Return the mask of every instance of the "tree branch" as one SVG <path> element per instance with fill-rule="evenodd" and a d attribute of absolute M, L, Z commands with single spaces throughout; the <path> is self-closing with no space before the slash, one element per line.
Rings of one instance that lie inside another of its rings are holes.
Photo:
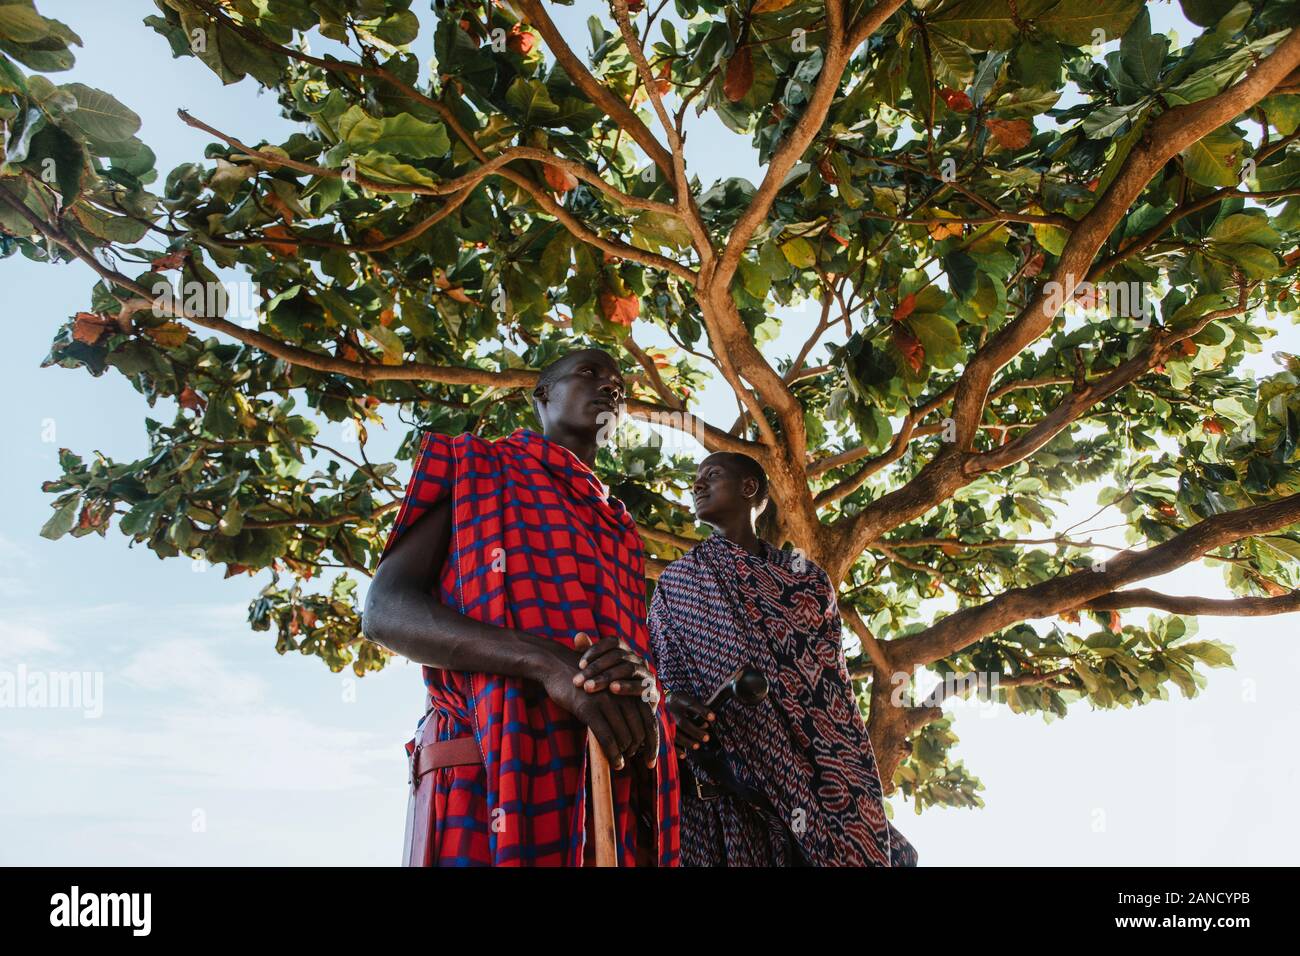
<path fill-rule="evenodd" d="M 1126 551 L 1108 559 L 1106 564 L 1024 588 L 1008 591 L 982 605 L 958 610 L 922 632 L 891 642 L 891 655 L 901 668 L 910 670 L 956 653 L 989 634 L 1026 619 L 1046 617 L 1087 605 L 1130 583 L 1172 571 L 1230 542 L 1278 530 L 1300 521 L 1300 493 L 1270 502 L 1212 516 L 1159 545 L 1143 551 Z"/>
<path fill-rule="evenodd" d="M 1148 607 L 1176 614 L 1193 615 L 1264 616 L 1300 611 L 1300 590 L 1276 597 L 1246 597 L 1231 599 L 1218 599 L 1195 596 L 1179 596 L 1163 594 L 1149 589 L 1129 589 L 1106 594 L 1081 606 L 1085 611 L 1118 610 L 1136 607 Z"/>

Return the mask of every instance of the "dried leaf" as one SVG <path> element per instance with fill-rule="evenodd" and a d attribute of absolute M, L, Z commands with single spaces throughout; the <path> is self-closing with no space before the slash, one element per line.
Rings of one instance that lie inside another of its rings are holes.
<path fill-rule="evenodd" d="M 74 318 L 73 333 L 73 339 L 78 342 L 89 345 L 95 345 L 114 328 L 115 324 L 112 320 L 94 313 L 84 312 L 78 312 Z"/>

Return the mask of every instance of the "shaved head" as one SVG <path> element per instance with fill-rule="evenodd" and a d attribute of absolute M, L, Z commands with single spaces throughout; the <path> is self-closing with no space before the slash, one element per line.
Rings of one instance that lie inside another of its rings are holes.
<path fill-rule="evenodd" d="M 540 419 L 539 392 L 543 393 L 561 376 L 579 362 L 584 360 L 601 362 L 611 368 L 617 373 L 619 371 L 617 363 L 609 354 L 601 349 L 592 347 L 581 349 L 564 354 L 542 368 L 539 379 L 534 389 L 532 402 L 535 411 Z"/>

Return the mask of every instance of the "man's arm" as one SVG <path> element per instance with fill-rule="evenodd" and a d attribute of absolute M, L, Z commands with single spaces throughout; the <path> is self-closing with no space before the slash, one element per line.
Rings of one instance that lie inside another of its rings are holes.
<path fill-rule="evenodd" d="M 421 516 L 383 558 L 370 584 L 364 607 L 365 637 L 417 663 L 450 670 L 487 673 L 531 679 L 541 683 L 552 700 L 589 725 L 616 768 L 650 743 L 637 708 L 647 706 L 636 698 L 604 693 L 590 694 L 573 684 L 581 654 L 552 640 L 474 620 L 443 604 L 437 597 L 437 584 L 450 547 L 451 503 L 447 497 Z M 650 761 L 657 755 L 657 739 L 653 744 L 655 751 L 644 756 Z"/>

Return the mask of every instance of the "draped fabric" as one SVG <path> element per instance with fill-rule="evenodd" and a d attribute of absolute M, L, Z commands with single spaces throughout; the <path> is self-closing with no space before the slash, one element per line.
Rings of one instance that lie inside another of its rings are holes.
<path fill-rule="evenodd" d="M 432 506 L 451 496 L 452 524 L 449 552 L 437 587 L 440 600 L 471 618 L 572 645 L 579 630 L 596 640 L 616 635 L 650 662 L 650 644 L 645 622 L 644 552 L 635 525 L 625 507 L 570 450 L 531 430 L 521 429 L 499 441 L 426 432 L 416 457 L 414 471 L 384 553 Z M 426 720 L 435 720 L 437 741 L 474 734 L 485 765 L 437 769 L 432 807 L 433 865 L 582 865 L 586 830 L 586 726 L 549 699 L 539 682 L 498 675 L 452 671 L 424 666 L 427 708 L 407 749 L 410 754 Z M 659 708 L 660 750 L 656 769 L 644 772 L 630 768 L 612 774 L 621 866 L 632 866 L 638 851 L 638 812 L 655 840 L 652 857 L 663 867 L 678 864 L 678 786 L 671 724 Z M 645 786 L 634 785 L 639 772 Z"/>
<path fill-rule="evenodd" d="M 770 813 L 731 795 L 701 801 L 689 782 L 682 786 L 681 864 L 697 866 L 796 866 L 792 840 L 812 866 L 914 866 L 917 851 L 886 819 L 881 784 L 872 747 L 853 692 L 842 645 L 841 622 L 833 587 L 825 571 L 802 556 L 762 543 L 762 554 L 754 555 L 717 532 L 662 571 L 651 602 L 649 625 L 661 682 L 669 691 L 685 691 L 703 702 L 738 668 L 749 663 L 762 671 L 770 683 L 767 699 L 751 709 L 733 701 L 720 708 L 710 733 L 717 738 L 738 781 L 768 797 Z M 705 783 L 720 784 L 700 768 L 694 772 Z"/>

